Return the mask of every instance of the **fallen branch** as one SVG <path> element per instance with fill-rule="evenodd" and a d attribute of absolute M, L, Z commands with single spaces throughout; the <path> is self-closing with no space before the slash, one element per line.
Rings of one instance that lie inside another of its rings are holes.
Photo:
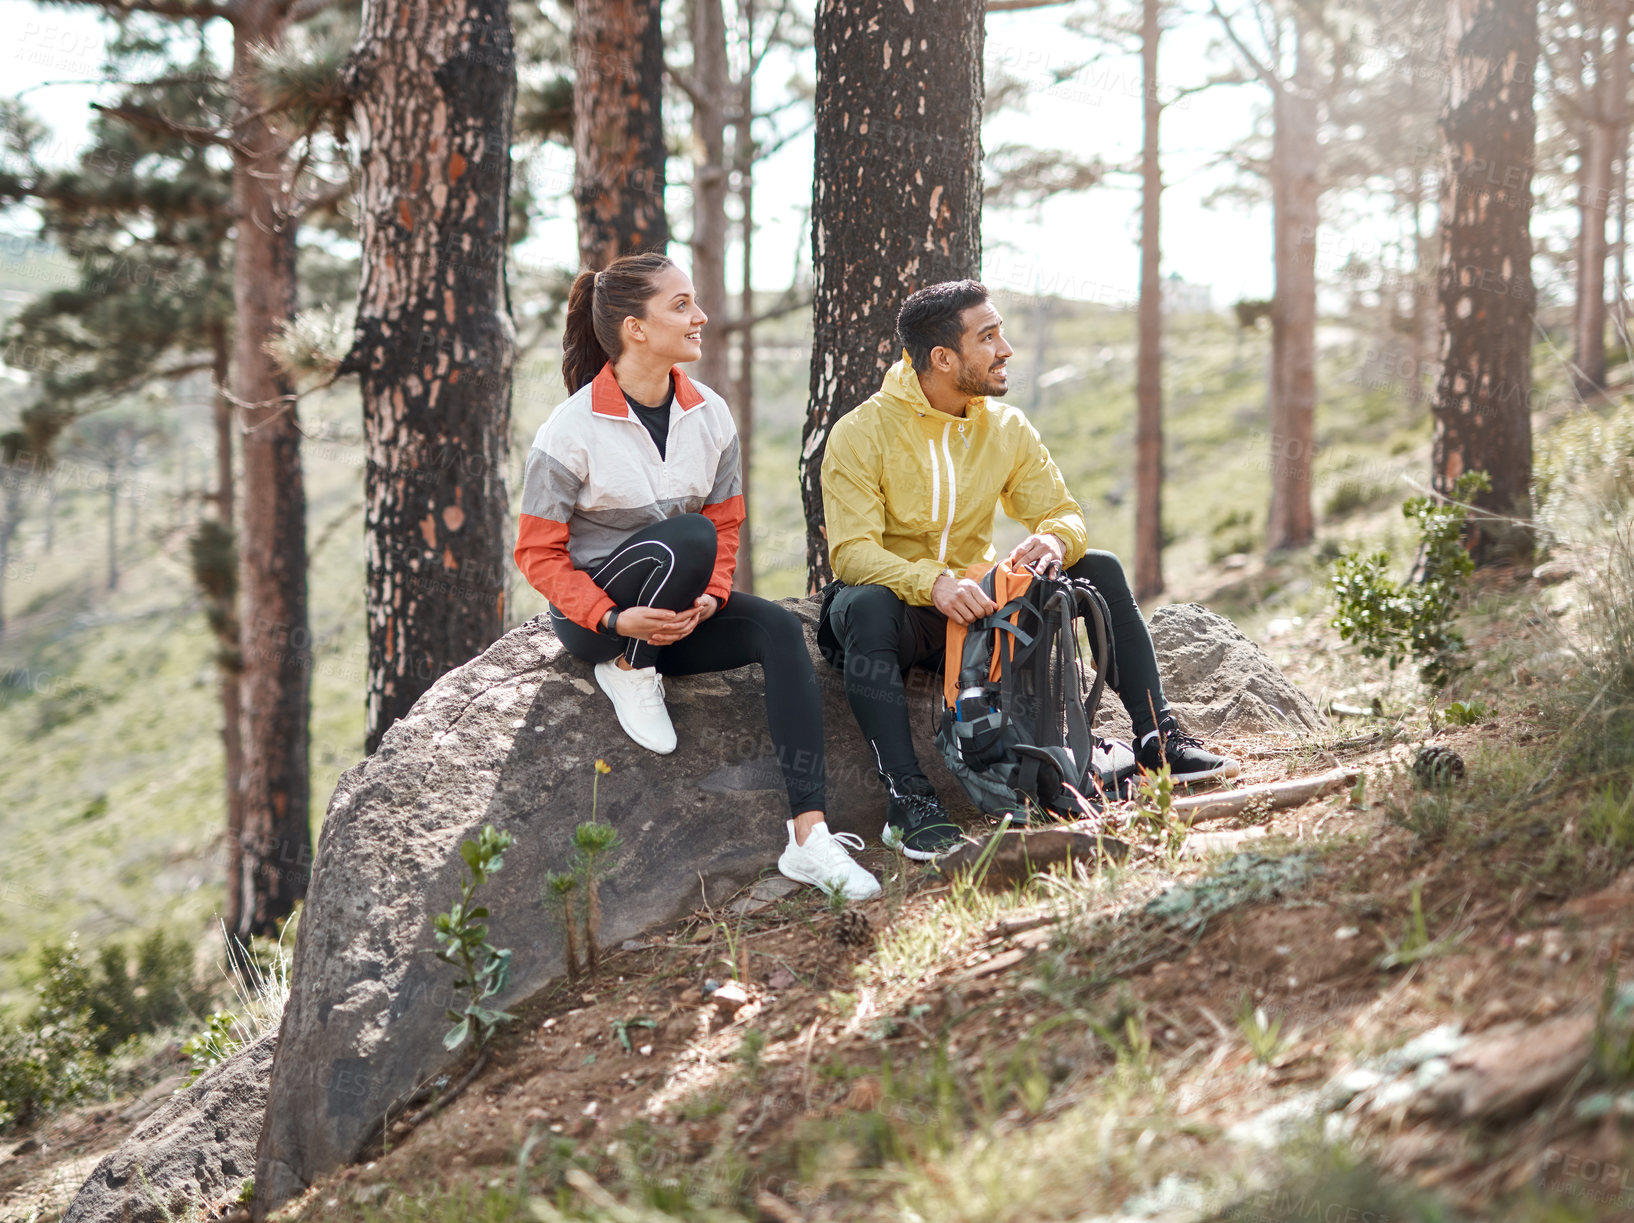
<path fill-rule="evenodd" d="M 1245 787 L 1241 789 L 1174 800 L 1172 810 L 1184 823 L 1191 824 L 1238 815 L 1251 806 L 1264 804 L 1268 810 L 1279 810 L 1298 806 L 1312 799 L 1354 785 L 1361 771 L 1353 767 L 1338 767 L 1315 777 Z"/>

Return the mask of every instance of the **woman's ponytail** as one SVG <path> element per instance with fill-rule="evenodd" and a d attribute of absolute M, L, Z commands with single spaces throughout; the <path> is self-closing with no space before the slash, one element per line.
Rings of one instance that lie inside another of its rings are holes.
<path fill-rule="evenodd" d="M 570 289 L 563 331 L 563 379 L 570 394 L 591 382 L 606 363 L 618 360 L 622 347 L 622 323 L 626 317 L 647 318 L 647 304 L 655 293 L 658 277 L 674 264 L 662 254 L 648 253 L 619 257 L 601 271 L 580 271 Z"/>
<path fill-rule="evenodd" d="M 594 292 L 597 273 L 587 270 L 576 275 L 570 289 L 563 331 L 563 378 L 569 393 L 574 393 L 591 381 L 610 358 L 596 338 L 594 314 Z"/>

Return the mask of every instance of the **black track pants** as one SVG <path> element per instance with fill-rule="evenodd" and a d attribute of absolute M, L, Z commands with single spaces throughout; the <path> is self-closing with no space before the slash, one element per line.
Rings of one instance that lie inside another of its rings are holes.
<path fill-rule="evenodd" d="M 906 677 L 912 667 L 939 668 L 945 648 L 946 619 L 931 606 L 910 606 L 883 586 L 859 586 L 840 589 L 829 606 L 829 624 L 844 652 L 844 674 L 848 703 L 875 753 L 878 770 L 893 782 L 924 777 L 911 740 Z M 1118 694 L 1130 716 L 1137 741 L 1154 728 L 1153 711 L 1160 719 L 1167 711 L 1151 638 L 1116 555 L 1092 550 L 1066 571 L 1071 576 L 1091 581 L 1107 601 L 1120 678 Z"/>
<path fill-rule="evenodd" d="M 661 675 L 678 676 L 726 671 L 758 662 L 763 668 L 769 732 L 778 757 L 793 814 L 825 809 L 825 767 L 820 696 L 801 624 L 790 611 L 768 600 L 734 591 L 710 618 L 673 645 L 661 646 L 592 632 L 551 610 L 551 623 L 558 637 L 573 656 L 596 664 L 624 652 L 634 667 L 656 666 Z M 707 586 L 715 562 L 716 536 L 713 524 L 700 514 L 678 515 L 634 533 L 589 575 L 620 607 L 650 606 L 679 611 L 690 607 Z"/>

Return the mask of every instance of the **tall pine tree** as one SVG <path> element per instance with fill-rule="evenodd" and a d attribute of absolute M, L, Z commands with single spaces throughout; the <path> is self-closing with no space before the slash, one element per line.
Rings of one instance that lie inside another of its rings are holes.
<path fill-rule="evenodd" d="M 815 28 L 817 82 L 812 250 L 816 281 L 810 395 L 802 439 L 800 479 L 807 534 L 808 585 L 815 590 L 832 577 L 823 530 L 821 467 L 829 432 L 837 420 L 877 391 L 886 368 L 897 358 L 894 322 L 903 299 L 923 285 L 980 275 L 982 196 L 980 130 L 983 90 L 984 4 L 979 0 L 926 0 L 913 6 L 879 5 L 861 0 L 820 0 Z"/>
<path fill-rule="evenodd" d="M 387 730 L 439 676 L 482 652 L 503 631 L 505 576 L 510 544 L 505 483 L 514 341 L 505 277 L 512 121 L 516 95 L 515 39 L 506 0 L 370 0 L 348 71 L 361 159 L 363 273 L 354 346 L 342 368 L 359 372 L 364 399 L 369 657 L 366 750 L 373 752 Z"/>
<path fill-rule="evenodd" d="M 1476 500 L 1481 508 L 1500 516 L 1529 517 L 1532 450 L 1530 410 L 1532 333 L 1535 308 L 1530 227 L 1536 130 L 1533 69 L 1538 57 L 1538 12 L 1528 0 L 1450 0 L 1448 15 L 1450 90 L 1442 124 L 1447 159 L 1442 200 L 1442 254 L 1439 289 L 1444 339 L 1442 370 L 1435 394 L 1432 472 L 1435 489 L 1449 494 L 1462 473 L 1485 470 L 1492 486 Z M 1469 543 L 1479 563 L 1529 548 L 1529 536 L 1503 517 L 1482 517 L 1473 521 Z"/>

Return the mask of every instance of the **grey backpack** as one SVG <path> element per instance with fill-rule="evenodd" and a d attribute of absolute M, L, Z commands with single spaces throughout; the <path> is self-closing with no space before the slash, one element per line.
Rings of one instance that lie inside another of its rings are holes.
<path fill-rule="evenodd" d="M 1106 685 L 1117 681 L 1108 605 L 1092 584 L 1079 578 L 1046 577 L 1000 564 L 979 579 L 998 610 L 963 627 L 949 620 L 941 715 L 936 738 L 947 765 L 979 808 L 991 815 L 1013 813 L 1016 824 L 1051 817 L 1074 819 L 1088 816 L 1108 795 L 1122 795 L 1137 766 L 1128 745 L 1096 739 L 1092 724 Z M 1094 679 L 1088 682 L 1076 628 L 1083 622 Z"/>

